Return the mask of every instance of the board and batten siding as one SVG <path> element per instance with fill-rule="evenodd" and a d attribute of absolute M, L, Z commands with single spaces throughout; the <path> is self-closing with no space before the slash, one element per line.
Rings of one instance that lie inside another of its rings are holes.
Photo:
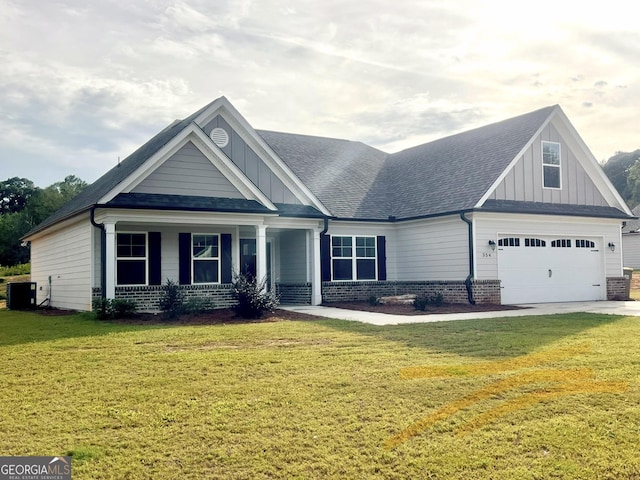
<path fill-rule="evenodd" d="M 221 128 L 225 130 L 229 136 L 229 143 L 221 149 L 242 172 L 274 203 L 295 204 L 301 203 L 291 191 L 284 184 L 277 175 L 275 175 L 265 163 L 230 125 L 226 121 L 222 116 L 218 115 L 206 125 L 204 126 L 203 131 L 209 136 L 214 128 Z"/>
<path fill-rule="evenodd" d="M 640 233 L 631 233 L 622 235 L 622 240 L 623 262 L 624 267 L 628 267 L 636 269 L 640 269 Z"/>
<path fill-rule="evenodd" d="M 615 252 L 611 252 L 607 246 L 610 241 L 616 245 L 620 245 L 620 221 L 615 219 L 593 219 L 574 217 L 481 213 L 474 213 L 474 236 L 475 246 L 476 280 L 490 280 L 498 278 L 498 264 L 497 251 L 492 251 L 489 246 L 489 239 L 497 242 L 499 237 L 516 235 L 532 237 L 545 236 L 558 236 L 558 238 L 574 237 L 582 237 L 588 239 L 597 239 L 598 249 L 604 250 L 605 271 L 607 277 L 622 277 L 622 267 L 621 248 L 616 248 Z"/>
<path fill-rule="evenodd" d="M 92 246 L 93 242 L 92 227 L 88 219 L 84 216 L 74 223 L 37 238 L 31 241 L 31 257 L 32 265 L 31 280 L 37 283 L 37 304 L 41 303 L 50 295 L 52 307 L 76 310 L 91 310 L 92 260 Z M 49 277 L 51 277 L 51 291 L 49 291 Z"/>
<path fill-rule="evenodd" d="M 207 197 L 232 198 L 245 198 L 234 186 L 193 143 L 188 142 L 132 190 L 136 193 L 202 196 Z"/>
<path fill-rule="evenodd" d="M 608 204 L 583 168 L 579 161 L 553 125 L 549 123 L 518 160 L 499 185 L 498 184 L 489 198 L 499 200 L 514 200 L 519 201 L 604 206 Z M 542 141 L 556 142 L 560 144 L 561 156 L 561 189 L 543 188 Z"/>
<path fill-rule="evenodd" d="M 397 280 L 405 281 L 438 280 L 464 280 L 469 273 L 468 225 L 457 216 L 432 219 L 397 224 L 395 251 L 396 255 Z"/>

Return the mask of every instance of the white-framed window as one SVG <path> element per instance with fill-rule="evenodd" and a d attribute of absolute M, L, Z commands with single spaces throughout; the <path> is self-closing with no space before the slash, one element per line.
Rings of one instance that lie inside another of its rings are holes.
<path fill-rule="evenodd" d="M 561 150 L 560 143 L 554 142 L 542 141 L 542 157 L 543 179 L 543 184 L 544 188 L 559 189 L 561 188 Z"/>
<path fill-rule="evenodd" d="M 147 233 L 139 232 L 119 232 L 116 236 L 116 281 L 118 286 L 139 285 L 147 285 L 147 264 L 148 260 Z"/>
<path fill-rule="evenodd" d="M 192 236 L 191 248 L 192 256 L 192 283 L 197 284 L 220 283 L 220 234 L 193 234 Z"/>
<path fill-rule="evenodd" d="M 332 280 L 337 281 L 364 280 L 377 280 L 377 259 L 376 236 L 331 236 L 331 243 Z"/>

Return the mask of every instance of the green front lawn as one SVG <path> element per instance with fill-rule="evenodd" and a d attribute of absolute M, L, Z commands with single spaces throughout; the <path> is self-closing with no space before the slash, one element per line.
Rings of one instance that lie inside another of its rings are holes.
<path fill-rule="evenodd" d="M 94 321 L 86 314 L 57 317 L 0 310 L 0 455 L 73 455 L 73 480 L 83 479 L 324 478 L 598 479 L 640 478 L 637 441 L 640 436 L 640 319 L 586 314 L 379 327 L 340 321 L 306 321 L 207 326 L 134 326 Z"/>

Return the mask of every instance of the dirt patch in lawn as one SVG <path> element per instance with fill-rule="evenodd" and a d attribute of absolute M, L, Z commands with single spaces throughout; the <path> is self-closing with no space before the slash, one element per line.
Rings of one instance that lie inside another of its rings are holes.
<path fill-rule="evenodd" d="M 117 322 L 129 324 L 163 324 L 186 325 L 204 325 L 227 324 L 254 323 L 258 323 L 301 320 L 315 320 L 324 319 L 321 317 L 278 309 L 273 312 L 266 312 L 261 318 L 255 319 L 247 319 L 238 317 L 232 308 L 225 309 L 217 309 L 211 312 L 196 314 L 182 315 L 174 319 L 165 318 L 162 313 L 154 314 L 138 314 L 132 318 L 113 320 Z"/>
<path fill-rule="evenodd" d="M 434 305 L 428 306 L 426 311 L 416 310 L 411 304 L 405 305 L 399 304 L 371 305 L 367 302 L 334 302 L 325 304 L 326 306 L 346 309 L 398 315 L 418 315 L 483 312 L 492 311 L 515 310 L 525 308 L 517 306 L 492 304 L 479 304 L 473 305 L 469 304 L 447 303 L 438 306 Z"/>

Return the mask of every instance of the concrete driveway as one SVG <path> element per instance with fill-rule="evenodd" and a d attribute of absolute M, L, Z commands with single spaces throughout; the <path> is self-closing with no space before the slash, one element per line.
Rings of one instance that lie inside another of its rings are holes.
<path fill-rule="evenodd" d="M 640 316 L 640 302 L 630 301 L 594 301 L 592 302 L 578 302 L 535 304 L 522 305 L 523 309 L 489 312 L 419 315 L 409 316 L 350 310 L 321 306 L 280 306 L 281 309 L 330 318 L 348 320 L 382 326 L 415 323 L 420 323 L 475 319 L 557 314 L 582 312 L 631 316 Z"/>

